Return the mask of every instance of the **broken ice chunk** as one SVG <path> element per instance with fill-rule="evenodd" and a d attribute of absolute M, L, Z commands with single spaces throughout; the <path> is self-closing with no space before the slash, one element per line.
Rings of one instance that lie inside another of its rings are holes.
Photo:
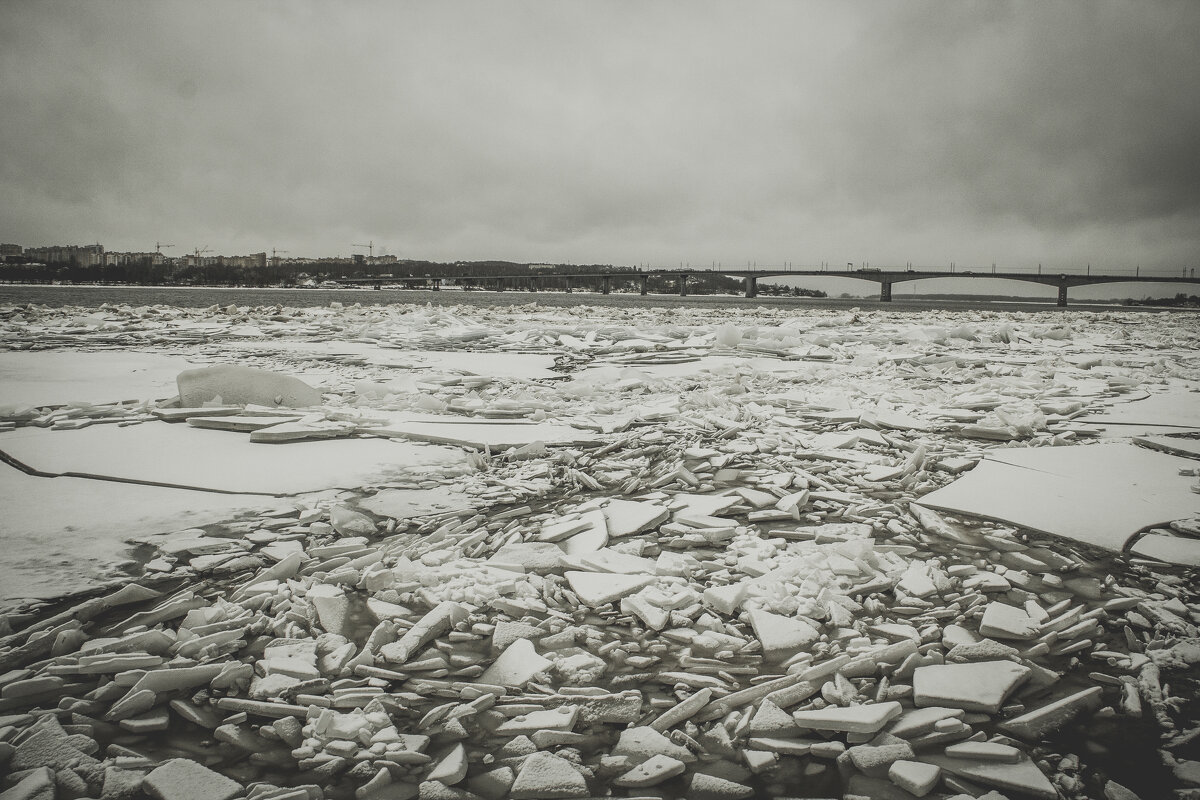
<path fill-rule="evenodd" d="M 499 686 L 523 686 L 539 673 L 543 672 L 552 666 L 552 662 L 537 653 L 532 642 L 524 637 L 512 642 L 478 679 L 480 683 Z"/>
<path fill-rule="evenodd" d="M 686 764 L 680 760 L 661 754 L 657 754 L 616 779 L 614 785 L 627 788 L 643 788 L 653 786 L 683 773 L 686 769 Z"/>
<path fill-rule="evenodd" d="M 604 506 L 603 513 L 607 523 L 608 534 L 612 539 L 633 535 L 657 526 L 666 520 L 670 514 L 669 510 L 655 503 L 630 501 L 619 499 L 612 499 Z"/>
<path fill-rule="evenodd" d="M 180 372 L 177 379 L 181 407 L 196 408 L 218 397 L 226 404 L 253 404 L 271 407 L 282 406 L 293 408 L 301 408 L 320 405 L 322 397 L 318 391 L 297 378 L 268 371 L 232 365 L 218 365 Z"/>
<path fill-rule="evenodd" d="M 768 661 L 782 661 L 814 642 L 820 637 L 820 631 L 806 620 L 794 617 L 788 617 L 761 610 L 753 610 L 748 613 L 751 626 L 762 644 L 764 656 Z"/>
<path fill-rule="evenodd" d="M 1102 687 L 1094 686 L 1035 709 L 1015 718 L 1003 722 L 998 726 L 1000 730 L 1028 741 L 1039 741 L 1047 734 L 1053 732 L 1081 713 L 1098 708 L 1101 702 Z"/>
<path fill-rule="evenodd" d="M 1037 623 L 1022 609 L 997 601 L 991 601 L 986 607 L 980 624 L 979 633 L 984 636 L 1004 639 L 1025 640 L 1037 638 L 1041 632 Z"/>
<path fill-rule="evenodd" d="M 879 731 L 888 722 L 901 714 L 903 706 L 895 700 L 886 702 L 846 707 L 831 706 L 824 709 L 794 712 L 793 717 L 798 727 L 816 730 L 840 732 L 873 734 Z"/>
<path fill-rule="evenodd" d="M 1009 694 L 1031 674 L 1030 667 L 1004 660 L 917 667 L 913 675 L 913 699 L 917 706 L 944 706 L 993 714 L 997 713 Z"/>
<path fill-rule="evenodd" d="M 585 797 L 589 795 L 586 782 L 583 776 L 570 761 L 548 752 L 537 752 L 526 757 L 518 772 L 509 796 L 514 800 L 539 800 L 543 798 L 570 798 Z"/>
<path fill-rule="evenodd" d="M 652 575 L 620 575 L 575 571 L 567 571 L 565 575 L 573 591 L 585 605 L 595 607 L 610 603 L 656 582 L 659 577 Z"/>

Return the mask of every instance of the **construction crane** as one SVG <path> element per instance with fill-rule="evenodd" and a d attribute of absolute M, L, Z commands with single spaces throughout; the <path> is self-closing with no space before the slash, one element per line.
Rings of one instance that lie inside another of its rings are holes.
<path fill-rule="evenodd" d="M 278 254 L 283 253 L 287 253 L 290 251 L 284 250 L 279 250 L 273 247 L 272 252 L 272 259 L 275 260 Z"/>
<path fill-rule="evenodd" d="M 207 245 L 201 248 L 196 248 L 194 252 L 194 257 L 198 265 L 200 257 L 205 253 L 212 251 Z"/>
<path fill-rule="evenodd" d="M 369 252 L 369 257 L 373 258 L 373 251 L 374 245 L 373 240 L 366 244 L 352 244 L 352 247 L 368 248 Z"/>
<path fill-rule="evenodd" d="M 161 253 L 161 249 L 164 247 L 172 247 L 176 246 L 172 244 L 167 244 L 156 242 L 156 252 Z"/>

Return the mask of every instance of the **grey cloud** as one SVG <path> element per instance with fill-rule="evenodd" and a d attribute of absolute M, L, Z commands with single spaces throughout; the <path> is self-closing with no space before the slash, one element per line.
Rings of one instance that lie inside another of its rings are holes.
<path fill-rule="evenodd" d="M 1187 32 L 1200 28 L 1196 3 L 911 3 L 867 6 L 836 3 L 551 3 L 333 4 L 113 3 L 8 4 L 3 11 L 0 87 L 0 191 L 23 202 L 5 214 L 0 238 L 28 245 L 99 238 L 113 248 L 144 248 L 157 237 L 231 252 L 278 248 L 316 254 L 343 254 L 368 237 L 411 257 L 637 262 L 991 260 L 1176 264 L 1195 254 L 1200 106 L 1194 99 L 1200 64 Z"/>

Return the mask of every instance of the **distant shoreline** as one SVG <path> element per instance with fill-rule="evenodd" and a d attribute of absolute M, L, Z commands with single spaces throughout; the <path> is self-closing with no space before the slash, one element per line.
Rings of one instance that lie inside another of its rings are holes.
<path fill-rule="evenodd" d="M 1124 305 L 1117 301 L 1102 302 L 1090 301 L 1072 302 L 1066 309 L 1058 307 L 1052 298 L 1042 301 L 1019 297 L 1010 299 L 898 297 L 886 303 L 874 298 L 820 298 L 762 295 L 753 298 L 731 295 L 636 294 L 615 292 L 607 295 L 593 291 L 514 291 L 399 289 L 318 289 L 295 287 L 256 288 L 252 287 L 175 286 L 68 284 L 12 284 L 0 284 L 0 303 L 93 307 L 106 303 L 130 303 L 201 308 L 233 302 L 240 305 L 257 306 L 281 305 L 326 306 L 333 302 L 370 305 L 413 304 L 492 306 L 540 305 L 558 307 L 602 306 L 708 306 L 720 304 L 737 307 L 856 308 L 875 311 L 918 312 L 942 309 L 1041 312 L 1099 311 L 1186 312 L 1200 309 L 1165 306 Z"/>

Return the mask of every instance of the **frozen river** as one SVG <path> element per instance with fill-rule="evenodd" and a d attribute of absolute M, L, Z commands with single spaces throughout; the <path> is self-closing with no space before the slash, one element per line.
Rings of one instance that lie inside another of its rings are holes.
<path fill-rule="evenodd" d="M 850 304 L 784 300 L 502 293 L 0 287 L 0 602 L 10 610 L 0 642 L 0 714 L 23 731 L 12 764 L 33 763 L 31 710 L 61 708 L 104 685 L 71 730 L 103 748 L 118 741 L 152 768 L 173 757 L 199 781 L 321 786 L 326 796 L 415 797 L 775 797 L 951 795 L 990 787 L 1017 797 L 1100 797 L 1113 780 L 1149 798 L 1194 785 L 1195 745 L 1200 499 L 1200 327 L 1194 314 Z M 43 740 L 66 741 L 66 732 L 41 723 Z"/>

